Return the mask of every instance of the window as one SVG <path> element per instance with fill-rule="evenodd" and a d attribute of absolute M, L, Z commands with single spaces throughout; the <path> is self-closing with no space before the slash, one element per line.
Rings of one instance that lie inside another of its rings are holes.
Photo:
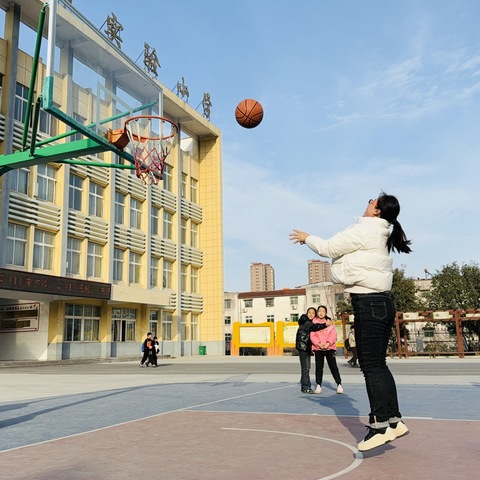
<path fill-rule="evenodd" d="M 253 306 L 253 299 L 245 299 L 244 302 L 244 307 L 247 308 L 252 308 Z"/>
<path fill-rule="evenodd" d="M 189 335 L 188 320 L 188 316 L 184 314 L 181 317 L 181 332 L 182 340 L 189 340 Z"/>
<path fill-rule="evenodd" d="M 225 316 L 224 321 L 225 325 L 231 325 L 231 316 Z"/>
<path fill-rule="evenodd" d="M 91 181 L 89 187 L 89 215 L 99 217 L 103 217 L 104 211 L 104 188 L 98 184 Z"/>
<path fill-rule="evenodd" d="M 112 308 L 112 337 L 114 342 L 126 342 L 135 341 L 135 333 L 137 313 L 137 309 L 123 308 Z"/>
<path fill-rule="evenodd" d="M 81 211 L 82 209 L 82 199 L 83 183 L 83 179 L 77 175 L 73 174 L 70 174 L 69 185 L 69 208 L 74 210 Z"/>
<path fill-rule="evenodd" d="M 250 324 L 253 323 L 253 317 L 251 316 L 246 316 L 245 319 L 245 323 L 249 324 L 250 322 Z"/>
<path fill-rule="evenodd" d="M 274 307 L 274 298 L 266 298 L 265 301 L 266 307 Z"/>
<path fill-rule="evenodd" d="M 165 163 L 163 175 L 163 188 L 168 191 L 172 191 L 173 180 L 172 179 L 172 167 L 166 163 Z"/>
<path fill-rule="evenodd" d="M 81 341 L 99 341 L 99 337 L 101 310 L 99 306 L 89 305 L 82 305 L 66 304 L 65 309 L 65 324 L 64 341 L 70 342 Z"/>
<path fill-rule="evenodd" d="M 191 202 L 196 203 L 198 203 L 198 181 L 195 179 L 191 178 L 190 183 L 190 198 Z"/>
<path fill-rule="evenodd" d="M 183 245 L 187 243 L 187 220 L 183 218 L 181 218 L 181 244 L 183 244 Z"/>
<path fill-rule="evenodd" d="M 191 246 L 197 248 L 198 248 L 198 224 L 191 222 Z"/>
<path fill-rule="evenodd" d="M 88 242 L 87 267 L 87 276 L 90 277 L 101 278 L 102 272 L 102 265 L 103 249 L 102 245 L 92 242 Z"/>
<path fill-rule="evenodd" d="M 187 290 L 187 278 L 188 266 L 182 264 L 181 267 L 181 288 L 182 292 L 186 292 Z"/>
<path fill-rule="evenodd" d="M 53 203 L 55 202 L 56 186 L 56 182 L 57 170 L 53 167 L 49 165 L 45 164 L 39 164 L 37 167 L 37 198 Z"/>
<path fill-rule="evenodd" d="M 74 112 L 72 118 L 82 125 L 85 125 L 86 121 L 86 118 L 83 117 L 77 113 Z M 71 136 L 71 141 L 81 140 L 83 138 L 83 134 L 79 132 Z"/>
<path fill-rule="evenodd" d="M 7 265 L 12 265 L 25 267 L 26 259 L 27 233 L 27 227 L 8 222 L 7 242 L 6 249 L 6 259 L 5 261 Z"/>
<path fill-rule="evenodd" d="M 113 281 L 118 282 L 124 281 L 123 280 L 124 257 L 124 251 L 118 248 L 114 248 L 113 269 Z"/>
<path fill-rule="evenodd" d="M 172 239 L 173 223 L 173 218 L 172 214 L 164 210 L 163 215 L 163 238 L 166 239 Z"/>
<path fill-rule="evenodd" d="M 299 315 L 297 314 L 290 314 L 290 321 L 293 322 L 298 322 Z"/>
<path fill-rule="evenodd" d="M 312 304 L 317 305 L 319 305 L 321 302 L 321 295 L 319 294 L 313 294 L 312 297 Z"/>
<path fill-rule="evenodd" d="M 12 171 L 8 173 L 8 183 L 10 189 L 24 194 L 28 194 L 30 172 L 29 168 L 22 167 L 24 168 L 19 168 Z"/>
<path fill-rule="evenodd" d="M 186 199 L 187 189 L 187 175 L 184 173 L 182 173 L 181 192 L 181 198 Z"/>
<path fill-rule="evenodd" d="M 159 311 L 157 310 L 150 310 L 149 319 L 149 329 L 148 331 L 152 332 L 152 333 L 154 337 L 159 335 L 158 326 L 159 315 Z"/>
<path fill-rule="evenodd" d="M 81 244 L 81 240 L 77 239 L 73 237 L 68 237 L 67 242 L 67 246 L 66 271 L 67 275 L 79 275 L 80 273 Z"/>
<path fill-rule="evenodd" d="M 54 132 L 54 128 L 55 122 L 53 117 L 42 109 L 41 108 L 40 112 L 38 128 L 39 132 L 45 133 L 49 136 L 53 136 Z"/>
<path fill-rule="evenodd" d="M 160 209 L 157 207 L 152 206 L 151 211 L 151 234 L 154 235 L 159 235 L 159 227 Z"/>
<path fill-rule="evenodd" d="M 230 309 L 231 307 L 231 299 L 225 299 L 224 302 L 224 308 L 226 309 Z"/>
<path fill-rule="evenodd" d="M 195 341 L 199 340 L 199 336 L 198 332 L 199 326 L 199 315 L 197 314 L 192 314 L 191 317 L 191 341 Z"/>
<path fill-rule="evenodd" d="M 155 257 L 151 257 L 150 276 L 150 286 L 153 287 L 158 287 L 159 285 L 159 259 Z"/>
<path fill-rule="evenodd" d="M 167 341 L 172 340 L 172 315 L 170 312 L 162 311 L 162 339 Z"/>
<path fill-rule="evenodd" d="M 267 315 L 267 322 L 274 323 L 275 319 L 274 320 L 274 315 Z"/>
<path fill-rule="evenodd" d="M 126 196 L 120 192 L 116 191 L 115 194 L 115 223 L 120 224 L 125 224 L 125 202 Z"/>
<path fill-rule="evenodd" d="M 130 252 L 129 273 L 129 283 L 133 283 L 140 284 L 141 266 L 141 255 L 134 252 Z"/>
<path fill-rule="evenodd" d="M 132 228 L 141 229 L 142 204 L 139 200 L 135 198 L 131 198 L 130 205 L 130 227 Z"/>
<path fill-rule="evenodd" d="M 172 288 L 172 272 L 173 266 L 172 262 L 165 260 L 163 262 L 163 288 Z"/>
<path fill-rule="evenodd" d="M 191 292 L 194 293 L 198 293 L 199 289 L 199 268 L 193 267 L 191 267 Z"/>
<path fill-rule="evenodd" d="M 293 306 L 298 306 L 298 297 L 296 296 L 292 297 L 290 297 L 290 305 Z"/>
<path fill-rule="evenodd" d="M 14 119 L 24 123 L 25 119 L 28 100 L 28 96 L 29 90 L 27 87 L 17 83 L 16 86 L 15 100 L 14 111 Z"/>
<path fill-rule="evenodd" d="M 33 266 L 36 269 L 53 270 L 54 246 L 54 235 L 45 231 L 36 229 L 34 235 L 34 243 Z"/>

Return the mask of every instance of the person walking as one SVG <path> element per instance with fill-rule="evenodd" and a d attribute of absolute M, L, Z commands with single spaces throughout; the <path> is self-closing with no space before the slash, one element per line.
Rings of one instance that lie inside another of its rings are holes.
<path fill-rule="evenodd" d="M 312 346 L 310 339 L 310 332 L 324 329 L 327 325 L 312 323 L 316 315 L 316 310 L 313 306 L 307 309 L 307 313 L 301 315 L 298 321 L 299 327 L 296 334 L 296 346 L 299 356 L 301 371 L 301 393 L 312 394 L 314 393 L 311 387 L 310 370 L 311 366 Z"/>
<path fill-rule="evenodd" d="M 348 337 L 350 352 L 352 353 L 352 357 L 347 363 L 353 368 L 359 367 L 358 366 L 358 359 L 357 352 L 354 329 L 354 325 L 350 326 L 350 331 Z"/>
<path fill-rule="evenodd" d="M 153 345 L 152 332 L 148 332 L 142 346 L 143 355 L 142 359 L 140 363 L 140 367 L 143 367 L 144 365 L 148 367 L 150 362 L 151 352 L 153 348 Z"/>
<path fill-rule="evenodd" d="M 158 367 L 157 360 L 157 354 L 159 350 L 159 344 L 158 339 L 155 335 L 152 340 L 152 347 L 154 347 L 150 350 L 148 362 L 153 366 L 151 367 Z"/>
<path fill-rule="evenodd" d="M 312 350 L 315 356 L 315 376 L 317 385 L 314 393 L 319 394 L 322 392 L 322 387 L 324 364 L 326 358 L 331 373 L 337 385 L 337 394 L 343 394 L 343 390 L 341 378 L 336 361 L 336 347 L 337 335 L 335 327 L 331 319 L 327 317 L 325 321 L 326 329 L 319 331 L 314 331 L 310 334 L 310 338 L 312 345 Z M 326 315 L 326 307 L 321 306 L 320 308 L 324 309 Z"/>
<path fill-rule="evenodd" d="M 375 199 L 370 199 L 362 217 L 358 218 L 357 222 L 329 239 L 324 239 L 299 230 L 293 230 L 289 239 L 295 244 L 304 244 L 321 256 L 333 259 L 331 268 L 332 280 L 345 285 L 345 289 L 350 295 L 354 311 L 355 336 L 358 360 L 364 376 L 370 407 L 369 420 L 366 437 L 358 444 L 359 451 L 366 451 L 380 446 L 408 434 L 409 430 L 403 421 L 400 411 L 395 380 L 386 363 L 386 356 L 388 344 L 395 318 L 395 308 L 390 291 L 392 286 L 393 272 L 391 252 L 411 253 L 410 242 L 397 218 L 400 212 L 400 205 L 396 197 L 383 192 Z"/>

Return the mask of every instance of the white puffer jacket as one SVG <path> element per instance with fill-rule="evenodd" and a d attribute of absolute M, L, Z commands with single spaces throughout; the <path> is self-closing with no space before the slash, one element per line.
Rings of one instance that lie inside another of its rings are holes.
<path fill-rule="evenodd" d="M 305 242 L 310 248 L 321 256 L 333 259 L 331 270 L 333 283 L 340 283 L 345 285 L 345 291 L 352 293 L 365 293 L 391 291 L 393 274 L 392 269 L 393 262 L 389 255 L 387 247 L 387 241 L 390 231 L 389 223 L 385 220 L 377 217 L 359 217 L 356 224 L 349 226 L 343 231 L 326 240 L 316 236 L 311 235 L 306 238 Z"/>

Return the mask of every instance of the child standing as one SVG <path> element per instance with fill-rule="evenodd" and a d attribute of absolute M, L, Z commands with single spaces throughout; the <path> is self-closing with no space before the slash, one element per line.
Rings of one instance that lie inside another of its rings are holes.
<path fill-rule="evenodd" d="M 313 307 L 309 307 L 306 314 L 302 314 L 298 322 L 299 327 L 296 336 L 296 346 L 299 356 L 301 371 L 301 393 L 312 394 L 315 392 L 311 389 L 310 371 L 312 351 L 312 345 L 310 339 L 310 332 L 325 328 L 325 325 L 316 324 L 312 321 L 316 318 L 316 309 Z"/>
<path fill-rule="evenodd" d="M 314 393 L 320 394 L 322 390 L 323 373 L 325 357 L 327 360 L 328 366 L 337 385 L 337 394 L 342 394 L 343 390 L 341 378 L 336 361 L 336 349 L 337 333 L 334 325 L 330 318 L 326 317 L 326 307 L 320 306 L 317 311 L 317 315 L 320 317 L 319 313 L 324 314 L 318 310 L 324 310 L 327 327 L 323 330 L 316 332 L 311 332 L 310 337 L 312 344 L 312 350 L 315 356 L 315 373 L 317 386 Z"/>

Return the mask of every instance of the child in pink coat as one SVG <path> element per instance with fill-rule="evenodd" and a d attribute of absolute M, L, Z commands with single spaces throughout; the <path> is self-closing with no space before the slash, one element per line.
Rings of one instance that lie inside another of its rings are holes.
<path fill-rule="evenodd" d="M 317 310 L 317 318 L 314 322 L 321 322 L 326 321 L 328 327 L 322 330 L 310 333 L 310 339 L 312 343 L 312 351 L 315 356 L 315 373 L 317 386 L 315 390 L 317 394 L 321 393 L 322 388 L 324 361 L 326 357 L 328 365 L 337 386 L 337 393 L 342 395 L 343 391 L 342 383 L 338 367 L 336 361 L 336 347 L 337 335 L 335 326 L 329 317 L 327 317 L 327 310 L 325 306 L 320 306 Z"/>

